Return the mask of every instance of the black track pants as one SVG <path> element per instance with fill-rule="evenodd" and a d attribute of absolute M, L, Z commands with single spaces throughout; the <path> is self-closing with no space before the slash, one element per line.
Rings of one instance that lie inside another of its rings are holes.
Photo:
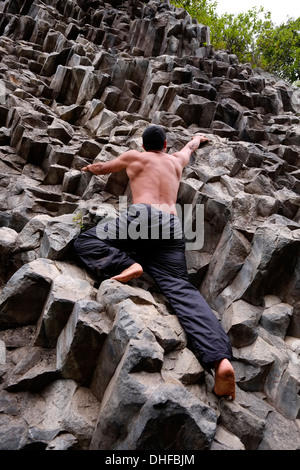
<path fill-rule="evenodd" d="M 230 343 L 219 321 L 198 290 L 190 283 L 186 267 L 185 246 L 180 222 L 177 217 L 144 204 L 136 204 L 131 206 L 115 220 L 108 222 L 105 226 L 95 227 L 82 233 L 75 241 L 74 246 L 79 257 L 88 268 L 102 279 L 106 279 L 120 273 L 134 263 L 138 261 L 153 278 L 160 290 L 165 296 L 172 307 L 187 335 L 193 351 L 202 365 L 208 369 L 214 367 L 214 362 L 225 358 L 232 360 L 232 351 Z"/>

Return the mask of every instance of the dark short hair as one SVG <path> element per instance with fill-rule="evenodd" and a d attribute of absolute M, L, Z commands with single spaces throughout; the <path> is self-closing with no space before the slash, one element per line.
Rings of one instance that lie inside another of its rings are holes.
<path fill-rule="evenodd" d="M 143 145 L 146 151 L 157 150 L 162 150 L 164 146 L 164 144 L 166 140 L 166 135 L 164 131 L 161 127 L 154 125 L 150 125 L 152 126 L 147 127 L 145 131 L 143 133 Z"/>

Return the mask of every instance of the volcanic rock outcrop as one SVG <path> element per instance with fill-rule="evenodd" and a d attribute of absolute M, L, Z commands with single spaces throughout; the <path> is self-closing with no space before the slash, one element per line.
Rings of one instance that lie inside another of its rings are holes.
<path fill-rule="evenodd" d="M 0 8 L 0 449 L 167 450 L 300 450 L 300 157 L 299 90 L 283 81 L 239 61 L 226 51 L 215 51 L 210 44 L 209 29 L 166 1 L 36 0 L 4 0 Z M 190 279 L 208 301 L 232 341 L 237 385 L 236 401 L 218 400 L 212 393 L 213 377 L 203 370 L 190 349 L 182 327 L 151 279 L 145 276 L 126 285 L 110 279 L 99 284 L 75 259 L 72 244 L 79 232 L 105 218 L 118 215 L 120 199 L 131 202 L 126 173 L 96 176 L 79 171 L 87 164 L 114 158 L 126 149 L 141 149 L 141 135 L 150 122 L 165 128 L 170 152 L 178 151 L 195 133 L 205 133 L 211 141 L 197 150 L 183 174 L 177 201 L 180 207 L 203 207 L 203 238 L 201 246 L 187 245 L 187 259 Z"/>

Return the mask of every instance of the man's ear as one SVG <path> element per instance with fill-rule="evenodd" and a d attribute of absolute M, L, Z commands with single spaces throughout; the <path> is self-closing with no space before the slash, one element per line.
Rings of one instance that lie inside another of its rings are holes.
<path fill-rule="evenodd" d="M 167 147 L 167 140 L 165 140 L 163 149 L 165 150 Z"/>

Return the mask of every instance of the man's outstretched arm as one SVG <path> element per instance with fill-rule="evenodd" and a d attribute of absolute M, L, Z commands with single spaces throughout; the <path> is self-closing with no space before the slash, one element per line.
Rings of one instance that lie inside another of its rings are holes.
<path fill-rule="evenodd" d="M 99 162 L 92 164 L 83 167 L 81 171 L 85 171 L 90 172 L 96 175 L 100 175 L 117 172 L 127 168 L 128 165 L 132 158 L 136 157 L 136 151 L 131 150 L 126 152 L 125 152 L 118 157 L 110 161 L 104 162 Z"/>
<path fill-rule="evenodd" d="M 174 153 L 173 155 L 177 157 L 181 160 L 182 164 L 183 167 L 187 165 L 189 163 L 191 155 L 194 151 L 198 149 L 201 142 L 209 142 L 209 140 L 206 136 L 202 135 L 197 135 L 192 138 L 192 140 L 187 143 L 180 151 Z"/>

